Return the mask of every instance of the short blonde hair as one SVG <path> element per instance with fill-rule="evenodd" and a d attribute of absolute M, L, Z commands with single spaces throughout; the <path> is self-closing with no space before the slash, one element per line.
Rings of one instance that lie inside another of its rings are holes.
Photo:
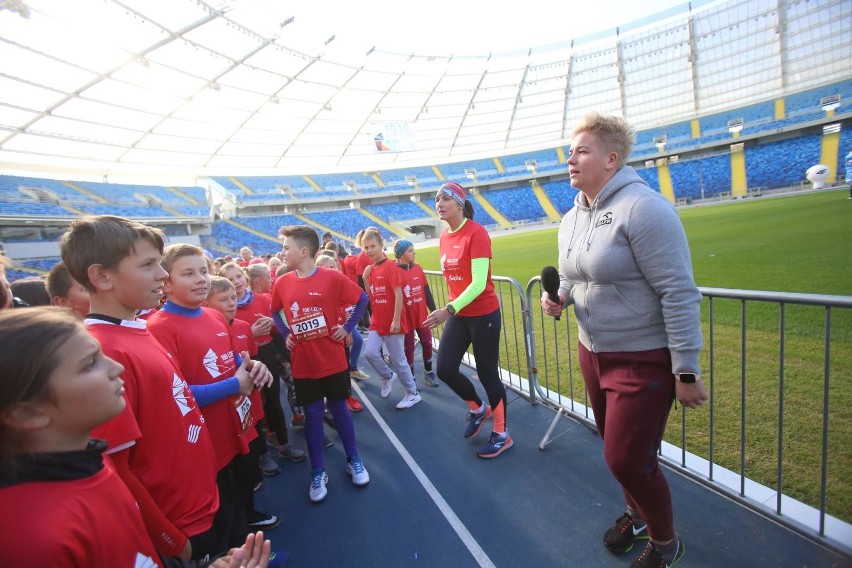
<path fill-rule="evenodd" d="M 261 278 L 265 276 L 269 276 L 270 272 L 269 268 L 266 264 L 258 263 L 249 266 L 245 269 L 246 277 L 250 281 L 256 278 Z"/>
<path fill-rule="evenodd" d="M 226 278 L 219 276 L 212 276 L 211 279 L 208 297 L 224 292 L 235 291 L 233 284 Z"/>
<path fill-rule="evenodd" d="M 168 272 L 172 272 L 172 267 L 175 261 L 180 258 L 190 256 L 200 256 L 207 260 L 204 250 L 197 246 L 185 243 L 178 243 L 167 246 L 164 250 L 160 265 Z M 209 272 L 209 263 L 208 270 Z"/>
<path fill-rule="evenodd" d="M 587 114 L 574 128 L 572 136 L 576 137 L 579 133 L 588 132 L 597 136 L 609 151 L 614 151 L 618 156 L 618 168 L 624 166 L 632 150 L 635 138 L 635 132 L 628 122 L 621 117 L 610 115 L 602 115 L 596 112 L 592 112 Z"/>

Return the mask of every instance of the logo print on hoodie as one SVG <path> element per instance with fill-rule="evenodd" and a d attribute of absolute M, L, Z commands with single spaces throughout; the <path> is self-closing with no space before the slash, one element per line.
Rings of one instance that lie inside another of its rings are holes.
<path fill-rule="evenodd" d="M 595 228 L 599 227 L 603 225 L 610 225 L 612 222 L 612 212 L 610 211 L 604 214 L 600 220 L 596 223 Z"/>

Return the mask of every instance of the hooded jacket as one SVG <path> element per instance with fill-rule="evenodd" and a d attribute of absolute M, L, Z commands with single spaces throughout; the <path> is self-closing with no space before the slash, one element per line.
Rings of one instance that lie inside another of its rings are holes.
<path fill-rule="evenodd" d="M 674 207 L 660 194 L 649 187 L 630 166 L 623 166 L 603 188 L 594 203 L 589 207 L 583 193 L 577 193 L 574 206 L 563 218 L 558 233 L 560 293 L 566 304 L 573 303 L 582 345 L 593 352 L 636 352 L 668 347 L 672 354 L 672 373 L 690 372 L 700 373 L 698 356 L 702 343 L 699 313 L 702 296 L 694 282 L 689 250 L 685 232 Z"/>

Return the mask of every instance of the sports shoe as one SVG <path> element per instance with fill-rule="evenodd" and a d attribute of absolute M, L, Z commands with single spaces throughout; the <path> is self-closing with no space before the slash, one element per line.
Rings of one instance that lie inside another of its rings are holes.
<path fill-rule="evenodd" d="M 299 413 L 297 414 L 293 414 L 291 424 L 293 428 L 304 428 L 305 424 L 305 417 L 303 413 Z"/>
<path fill-rule="evenodd" d="M 432 387 L 438 387 L 439 383 L 438 379 L 434 371 L 424 371 L 422 376 L 427 386 Z"/>
<path fill-rule="evenodd" d="M 669 568 L 678 563 L 685 553 L 685 548 L 682 542 L 678 539 L 676 552 L 674 558 L 671 562 L 667 563 L 655 546 L 650 542 L 647 543 L 638 559 L 631 564 L 631 568 Z"/>
<path fill-rule="evenodd" d="M 281 520 L 278 516 L 262 511 L 254 511 L 247 520 L 247 528 L 254 530 L 261 530 L 266 531 L 271 530 L 277 527 L 281 524 Z"/>
<path fill-rule="evenodd" d="M 623 554 L 629 552 L 633 547 L 635 540 L 648 540 L 647 524 L 638 525 L 634 523 L 634 519 L 629 513 L 625 512 L 615 522 L 612 526 L 607 529 L 603 537 L 603 542 L 607 549 L 616 554 Z"/>
<path fill-rule="evenodd" d="M 290 553 L 285 551 L 271 551 L 268 560 L 268 568 L 281 568 L 286 565 L 290 558 Z"/>
<path fill-rule="evenodd" d="M 467 440 L 477 435 L 480 431 L 484 422 L 491 417 L 492 413 L 490 406 L 486 406 L 485 411 L 478 413 L 472 411 L 467 414 L 467 418 L 468 424 L 463 435 Z"/>
<path fill-rule="evenodd" d="M 350 376 L 353 380 L 358 381 L 368 379 L 369 375 L 361 370 L 357 368 L 350 371 Z"/>
<path fill-rule="evenodd" d="M 347 400 L 347 404 L 350 412 L 359 412 L 363 410 L 363 406 L 354 396 L 350 395 Z"/>
<path fill-rule="evenodd" d="M 397 409 L 404 409 L 409 408 L 420 402 L 422 400 L 421 396 L 418 391 L 413 393 L 407 392 L 403 398 L 396 406 Z"/>
<path fill-rule="evenodd" d="M 501 434 L 494 432 L 492 432 L 488 442 L 481 447 L 476 452 L 480 458 L 493 458 L 498 456 L 506 450 L 512 447 L 513 441 L 508 432 Z"/>
<path fill-rule="evenodd" d="M 327 495 L 327 490 L 326 486 L 328 482 L 328 476 L 323 469 L 312 471 L 312 479 L 309 491 L 309 498 L 311 502 L 318 503 L 324 500 Z"/>
<path fill-rule="evenodd" d="M 263 480 L 262 480 L 255 484 L 253 488 L 253 492 L 256 492 L 262 488 L 263 484 Z"/>
<path fill-rule="evenodd" d="M 383 383 L 382 384 L 381 391 L 380 393 L 382 398 L 386 398 L 390 395 L 391 391 L 393 385 L 396 380 L 396 375 L 393 371 L 389 379 L 382 379 Z"/>
<path fill-rule="evenodd" d="M 281 468 L 275 461 L 268 451 L 260 457 L 259 465 L 264 475 L 269 476 L 275 476 L 281 472 Z"/>
<path fill-rule="evenodd" d="M 323 439 L 323 448 L 328 448 L 332 446 L 333 446 L 333 442 L 328 436 L 324 436 Z"/>
<path fill-rule="evenodd" d="M 353 485 L 360 487 L 366 486 L 371 481 L 368 473 L 364 466 L 360 457 L 357 455 L 347 461 L 346 470 L 347 474 L 351 477 Z"/>
<path fill-rule="evenodd" d="M 302 461 L 305 459 L 306 455 L 304 451 L 295 447 L 290 443 L 286 443 L 288 444 L 283 445 L 279 453 L 280 457 L 288 459 L 292 462 L 297 463 Z"/>

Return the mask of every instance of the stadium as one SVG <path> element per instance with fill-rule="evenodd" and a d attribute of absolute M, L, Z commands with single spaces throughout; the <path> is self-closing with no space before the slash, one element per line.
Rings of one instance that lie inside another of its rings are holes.
<path fill-rule="evenodd" d="M 307 224 L 353 251 L 356 233 L 376 225 L 387 241 L 412 240 L 426 269 L 438 269 L 434 241 L 444 226 L 433 208 L 435 190 L 449 180 L 466 187 L 476 207 L 476 220 L 493 234 L 503 309 L 518 316 L 500 357 L 506 383 L 530 411 L 531 447 L 548 431 L 532 458 L 540 471 L 556 476 L 577 458 L 567 450 L 599 452 L 593 441 L 547 442 L 562 415 L 589 426 L 579 375 L 571 354 L 573 318 L 552 329 L 537 317 L 539 268 L 555 262 L 555 226 L 575 202 L 566 164 L 573 125 L 590 111 L 623 116 L 637 132 L 628 165 L 679 209 L 690 239 L 697 282 L 711 306 L 701 313 L 706 333 L 720 349 L 702 357 L 719 374 L 718 417 L 684 415 L 666 436 L 668 477 L 697 504 L 675 503 L 700 535 L 702 508 L 730 527 L 690 554 L 698 565 L 843 565 L 852 556 L 852 504 L 845 481 L 852 472 L 848 403 L 852 394 L 852 274 L 842 255 L 849 240 L 852 167 L 852 6 L 843 0 L 703 0 L 645 12 L 639 18 L 551 43 L 456 53 L 449 38 L 427 52 L 328 27 L 306 30 L 292 8 L 258 0 L 85 1 L 0 0 L 0 246 L 14 264 L 5 271 L 9 281 L 43 275 L 59 260 L 58 240 L 73 219 L 84 215 L 117 214 L 161 228 L 170 243 L 198 244 L 213 258 L 238 255 L 243 246 L 259 255 L 280 253 L 279 227 Z M 612 565 L 612 558 L 573 544 L 558 528 L 563 507 L 579 517 L 596 517 L 585 500 L 560 502 L 572 487 L 588 487 L 601 470 L 590 469 L 543 504 L 521 490 L 520 517 L 508 525 L 527 542 L 513 547 L 511 533 L 492 537 L 452 483 L 432 479 L 436 492 L 414 497 L 417 510 L 455 508 L 459 517 L 409 549 L 392 550 L 354 516 L 346 523 L 323 510 L 319 522 L 347 537 L 312 560 L 304 559 L 313 509 L 280 493 L 304 471 L 269 479 L 262 498 L 277 509 L 298 511 L 282 536 L 296 566 L 414 565 L 419 554 L 428 566 Z M 414 427 L 386 414 L 373 432 L 377 446 L 390 429 L 418 462 L 442 459 L 433 449 L 415 450 Z M 390 540 L 408 538 L 392 502 L 364 504 L 366 514 L 390 519 Z M 456 474 L 501 483 L 493 474 L 477 468 Z M 804 394 L 785 391 L 784 378 L 812 385 Z M 438 273 L 429 273 L 431 285 L 444 294 Z M 755 410 L 763 399 L 774 408 L 766 414 Z M 416 477 L 432 473 L 426 468 L 403 472 Z M 488 515 L 504 514 L 489 502 Z M 807 176 L 819 164 L 820 178 Z"/>

